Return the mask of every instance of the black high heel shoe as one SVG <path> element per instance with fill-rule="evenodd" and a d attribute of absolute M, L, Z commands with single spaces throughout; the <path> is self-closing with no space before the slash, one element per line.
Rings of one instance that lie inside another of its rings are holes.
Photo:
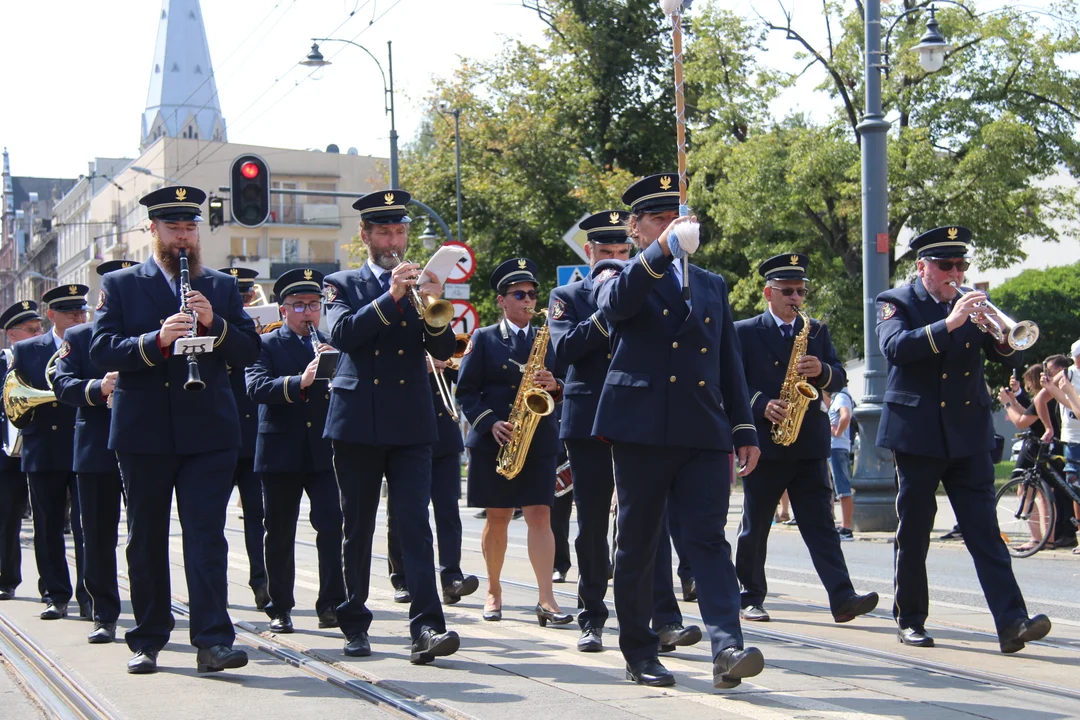
<path fill-rule="evenodd" d="M 488 621 L 500 621 L 502 618 L 502 613 L 501 608 L 491 610 L 484 610 L 482 616 L 483 620 Z"/>
<path fill-rule="evenodd" d="M 554 625 L 563 625 L 568 624 L 574 620 L 574 615 L 567 613 L 554 612 L 546 609 L 539 603 L 535 606 L 535 610 L 538 622 L 541 627 L 545 627 L 549 621 Z"/>

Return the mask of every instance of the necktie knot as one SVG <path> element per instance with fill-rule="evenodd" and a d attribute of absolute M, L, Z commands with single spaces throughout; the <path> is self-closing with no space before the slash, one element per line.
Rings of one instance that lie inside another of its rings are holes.
<path fill-rule="evenodd" d="M 379 282 L 383 292 L 389 291 L 391 275 L 392 274 L 388 271 L 382 274 L 379 279 Z"/>
<path fill-rule="evenodd" d="M 781 327 L 782 335 L 785 340 L 790 340 L 793 335 L 793 330 L 792 326 L 784 323 Z"/>

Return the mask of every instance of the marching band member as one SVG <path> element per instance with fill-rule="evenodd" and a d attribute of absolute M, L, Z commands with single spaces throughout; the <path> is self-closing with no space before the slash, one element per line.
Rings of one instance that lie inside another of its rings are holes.
<path fill-rule="evenodd" d="M 757 440 L 724 278 L 691 265 L 689 271 L 690 304 L 682 298 L 681 262 L 674 262 L 669 238 L 678 224 L 691 218 L 679 218 L 677 174 L 649 176 L 633 184 L 622 197 L 632 210 L 628 228 L 642 250 L 632 261 L 605 260 L 595 265 L 593 295 L 612 336 L 612 358 L 599 403 L 592 434 L 611 441 L 619 512 L 614 591 L 627 679 L 654 687 L 675 684 L 674 676 L 657 660 L 658 635 L 648 627 L 653 607 L 653 568 L 668 503 L 673 503 L 680 522 L 683 543 L 697 584 L 699 606 L 711 640 L 714 688 L 730 688 L 761 671 L 765 662 L 758 648 L 744 648 L 738 613 L 738 585 L 724 533 L 730 490 L 729 456 L 736 452 L 743 476 L 753 470 L 758 456 Z"/>
<path fill-rule="evenodd" d="M 271 619 L 270 630 L 280 633 L 293 633 L 291 612 L 295 604 L 295 539 L 302 495 L 306 492 L 310 502 L 310 522 L 316 533 L 319 575 L 319 592 L 315 604 L 319 628 L 337 627 L 336 607 L 346 600 L 342 569 L 342 518 L 330 440 L 323 437 L 330 397 L 328 381 L 316 378 L 318 360 L 313 345 L 317 344 L 320 352 L 332 350 L 325 336 L 309 334 L 320 322 L 323 274 L 314 269 L 297 268 L 280 275 L 274 287 L 284 322 L 280 328 L 263 335 L 260 359 L 247 369 L 248 393 L 258 407 L 259 418 L 254 471 L 261 474 L 265 498 L 266 558 L 269 598 L 265 611 Z M 245 517 L 249 506 L 245 501 Z"/>
<path fill-rule="evenodd" d="M 924 627 L 930 607 L 925 562 L 936 508 L 935 493 L 940 483 L 944 485 L 994 618 L 1002 653 L 1013 653 L 1048 634 L 1052 625 L 1045 614 L 1029 617 L 996 518 L 992 453 L 995 443 L 988 395 L 983 373 L 984 358 L 1012 367 L 1022 367 L 1022 355 L 1006 345 L 998 345 L 989 333 L 983 334 L 969 316 L 976 312 L 994 313 L 978 304 L 987 301 L 984 292 L 971 291 L 958 298 L 958 290 L 968 266 L 970 229 L 957 226 L 932 229 L 911 240 L 910 248 L 916 255 L 917 279 L 911 284 L 887 291 L 877 296 L 877 334 L 882 352 L 888 362 L 888 379 L 876 445 L 893 450 L 898 474 L 897 510 L 899 521 L 895 542 L 895 599 L 893 611 L 902 644 L 929 648 L 935 643 Z"/>
<path fill-rule="evenodd" d="M 22 430 L 21 467 L 28 475 L 33 512 L 35 556 L 47 606 L 39 617 L 50 620 L 66 617 L 72 589 L 66 555 L 64 532 L 65 518 L 70 493 L 71 523 L 76 559 L 76 582 L 74 590 L 81 618 L 90 620 L 92 613 L 91 603 L 83 582 L 84 565 L 82 524 L 79 509 L 79 493 L 72 461 L 76 409 L 57 401 L 36 406 L 30 423 Z M 47 379 L 45 371 L 49 360 L 60 351 L 65 331 L 87 319 L 86 293 L 90 290 L 86 285 L 73 284 L 50 289 L 42 297 L 53 329 L 46 334 L 21 341 L 14 346 L 12 368 L 35 388 L 41 390 L 50 390 L 51 378 Z"/>
<path fill-rule="evenodd" d="M 264 524 L 263 489 L 260 474 L 254 468 L 259 418 L 259 411 L 255 403 L 248 395 L 245 379 L 245 368 L 230 366 L 228 370 L 230 384 L 237 406 L 242 442 L 233 476 L 233 484 L 238 489 L 243 517 L 245 547 L 249 565 L 249 586 L 253 591 L 256 609 L 263 610 L 269 601 L 263 543 L 265 533 Z M 230 267 L 219 269 L 237 279 L 238 288 L 245 307 L 251 304 L 255 297 L 254 284 L 259 271 L 247 268 Z"/>
<path fill-rule="evenodd" d="M 763 605 L 767 592 L 765 565 L 768 539 L 775 509 L 785 489 L 798 520 L 798 527 L 829 598 L 834 621 L 841 624 L 873 610 L 879 601 L 877 593 L 857 594 L 852 585 L 833 519 L 833 493 L 826 464 L 831 448 L 829 419 L 822 407 L 821 391 L 837 391 L 846 385 L 846 373 L 833 347 L 827 326 L 806 316 L 801 310 L 807 291 L 809 256 L 787 252 L 764 261 L 757 270 L 765 282 L 763 293 L 768 306 L 763 314 L 734 323 L 742 350 L 742 361 L 761 449 L 761 459 L 745 482 L 742 527 L 736 553 L 736 572 L 742 586 L 740 618 L 747 621 L 769 621 Z M 796 410 L 788 402 L 799 397 L 797 390 L 786 400 L 782 389 L 794 390 L 795 374 L 798 382 L 809 382 L 819 397 L 806 400 L 801 426 L 779 438 L 788 444 L 777 443 L 772 430 Z M 804 352 L 793 358 L 793 346 L 805 340 Z"/>
<path fill-rule="evenodd" d="M 20 457 L 7 455 L 7 438 L 0 450 L 0 600 L 14 599 L 16 589 L 21 583 L 21 549 L 19 539 L 24 510 L 29 502 L 29 493 L 26 474 L 22 471 Z M 0 314 L 0 327 L 6 334 L 8 342 L 12 344 L 41 335 L 42 323 L 36 302 L 24 300 L 15 303 Z M 0 352 L 0 387 L 6 378 L 11 354 L 9 348 Z M 0 405 L 0 432 L 7 433 L 9 429 L 2 402 Z"/>
<path fill-rule="evenodd" d="M 74 437 L 74 470 L 77 474 L 79 490 L 79 508 L 84 537 L 84 583 L 91 600 L 94 628 L 88 635 L 89 644 L 113 643 L 121 605 L 117 577 L 116 551 L 120 516 L 122 486 L 116 454 L 108 449 L 111 410 L 108 406 L 118 375 L 115 371 L 107 373 L 101 372 L 90 358 L 93 323 L 84 323 L 66 330 L 58 359 L 54 387 L 59 401 L 78 409 Z M 100 275 L 134 265 L 130 260 L 116 260 L 101 263 L 95 270 Z"/>
<path fill-rule="evenodd" d="M 568 367 L 563 396 L 560 435 L 567 449 L 573 480 L 573 499 L 577 509 L 578 533 L 575 543 L 579 569 L 578 596 L 582 611 L 577 615 L 581 636 L 576 647 L 585 653 L 602 651 L 602 631 L 609 614 L 604 599 L 607 590 L 609 565 L 608 529 L 611 499 L 615 485 L 610 444 L 593 436 L 592 429 L 611 359 L 609 331 L 592 297 L 594 282 L 589 277 L 554 289 L 550 296 L 549 321 L 554 351 L 560 367 Z M 681 614 L 672 585 L 671 548 L 666 529 L 662 528 L 655 565 L 652 626 L 659 637 L 662 652 L 699 642 L 702 633 L 697 626 L 683 627 Z M 591 266 L 604 259 L 629 260 L 632 244 L 627 234 L 628 212 L 609 210 L 592 215 L 579 223 L 587 238 L 585 249 Z"/>
<path fill-rule="evenodd" d="M 430 399 L 425 351 L 441 361 L 450 357 L 455 349 L 455 334 L 427 324 L 406 295 L 413 291 L 432 300 L 441 294 L 440 279 L 429 277 L 419 284 L 420 266 L 403 260 L 408 240 L 407 191 L 391 190 L 369 193 L 352 205 L 361 215 L 360 238 L 368 250 L 368 261 L 359 269 L 335 273 L 324 279 L 331 344 L 342 353 L 333 383 L 325 435 L 333 441 L 334 461 L 344 521 L 344 568 L 346 600 L 338 609 L 338 621 L 347 641 L 343 652 L 349 656 L 368 656 L 371 652 L 368 635 L 373 613 L 365 606 L 369 590 L 372 542 L 381 484 L 384 474 L 401 533 L 403 561 L 409 579 L 411 652 L 409 661 L 419 665 L 456 652 L 461 642 L 456 632 L 447 630 L 435 583 L 433 542 L 427 511 L 431 493 L 432 445 L 438 438 L 435 410 Z"/>
<path fill-rule="evenodd" d="M 574 616 L 562 613 L 552 591 L 552 580 L 555 545 L 550 523 L 559 446 L 557 422 L 553 413 L 540 417 L 520 473 L 510 480 L 496 472 L 499 449 L 510 440 L 515 429 L 507 420 L 515 404 L 538 331 L 530 325 L 537 299 L 536 264 L 525 258 L 515 258 L 498 265 L 489 280 L 505 317 L 496 324 L 475 330 L 461 363 L 456 396 L 471 426 L 466 442 L 470 452 L 467 483 L 468 506 L 487 508 L 481 543 L 488 574 L 488 590 L 483 613 L 484 620 L 501 620 L 502 596 L 500 577 L 507 546 L 507 529 L 515 508 L 521 506 L 528 528 L 528 553 L 540 591 L 535 611 L 540 626 L 568 624 Z M 533 384 L 547 392 L 553 400 L 558 400 L 562 388 L 552 373 L 555 366 L 554 352 L 545 351 L 544 367 L 535 372 Z"/>
<path fill-rule="evenodd" d="M 172 626 L 169 540 L 171 505 L 174 490 L 182 529 L 184 568 L 190 602 L 189 637 L 197 652 L 199 673 L 238 668 L 247 664 L 247 653 L 231 647 L 236 635 L 227 610 L 227 545 L 223 531 L 241 435 L 234 396 L 228 383 L 227 364 L 242 368 L 257 360 L 260 342 L 252 321 L 244 310 L 234 277 L 201 266 L 199 223 L 205 192 L 194 187 L 166 186 L 139 199 L 147 207 L 154 252 L 145 263 L 106 274 L 102 279 L 90 359 L 102 370 L 119 372 L 113 403 L 109 447 L 117 453 L 128 501 L 129 531 L 127 554 L 135 627 L 126 633 L 126 642 L 134 654 L 128 663 L 128 673 L 155 673 L 159 651 L 168 642 Z M 174 340 L 195 335 L 213 336 L 213 351 L 199 356 L 195 365 L 205 386 L 201 391 L 184 389 L 192 377 L 188 358 L 173 354 Z M 190 280 L 186 294 L 182 297 L 180 250 L 186 250 Z"/>
<path fill-rule="evenodd" d="M 475 575 L 464 575 L 460 567 L 461 561 L 462 529 L 459 506 L 461 487 L 461 454 L 464 448 L 460 428 L 446 407 L 440 393 L 435 372 L 442 372 L 447 389 L 457 381 L 457 371 L 448 367 L 446 361 L 431 359 L 428 370 L 438 429 L 438 441 L 432 445 L 432 474 L 431 503 L 438 542 L 439 570 L 443 601 L 447 605 L 455 604 L 478 589 L 479 581 Z M 399 532 L 394 516 L 392 503 L 388 496 L 386 505 L 387 525 L 387 552 L 391 583 L 395 587 L 395 602 L 411 602 L 402 554 Z M 453 403 L 452 397 L 446 401 Z"/>

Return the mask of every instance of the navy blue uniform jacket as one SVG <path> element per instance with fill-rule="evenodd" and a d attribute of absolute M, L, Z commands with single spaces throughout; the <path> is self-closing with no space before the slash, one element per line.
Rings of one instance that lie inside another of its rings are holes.
<path fill-rule="evenodd" d="M 262 349 L 258 361 L 247 369 L 247 390 L 251 400 L 258 404 L 258 432 L 255 455 L 255 470 L 261 472 L 284 473 L 313 473 L 333 470 L 331 441 L 323 437 L 330 397 L 329 383 L 325 380 L 317 380 L 306 389 L 300 387 L 303 372 L 314 357 L 309 338 L 296 335 L 286 324 L 276 330 L 262 336 Z M 327 342 L 327 335 L 319 333 L 320 342 Z M 305 458 L 305 445 L 310 449 Z"/>
<path fill-rule="evenodd" d="M 456 346 L 455 334 L 446 326 L 440 329 L 431 328 L 418 315 L 406 296 L 397 303 L 389 291 L 385 292 L 366 263 L 361 269 L 338 272 L 324 278 L 331 344 L 342 353 L 334 379 L 325 434 L 335 440 L 370 445 L 399 446 L 436 443 L 438 436 L 435 411 L 431 398 L 425 351 L 441 361 L 450 358 Z"/>
<path fill-rule="evenodd" d="M 989 398 L 983 374 L 983 357 L 1010 367 L 1022 367 L 1022 354 L 998 345 L 989 334 L 982 333 L 974 323 L 967 321 L 950 334 L 945 325 L 946 311 L 927 293 L 921 278 L 910 285 L 886 291 L 877 297 L 877 334 L 881 350 L 888 363 L 888 380 L 876 445 L 898 451 L 944 459 L 962 458 L 991 451 L 995 445 Z"/>
<path fill-rule="evenodd" d="M 490 453 L 497 453 L 499 446 L 490 431 L 497 420 L 507 421 L 522 379 L 521 364 L 527 363 L 529 352 L 512 353 L 507 321 L 503 320 L 497 324 L 477 329 L 472 336 L 459 370 L 456 397 L 471 426 L 465 442 L 467 448 L 485 447 Z M 559 410 L 557 406 L 551 414 L 540 419 L 531 443 L 529 453 L 536 456 L 555 455 L 561 451 L 556 414 Z M 550 343 L 545 358 L 545 367 L 554 374 L 556 362 Z M 557 392 L 552 399 L 559 400 Z"/>
<path fill-rule="evenodd" d="M 738 337 L 734 331 L 725 279 L 693 265 L 689 267 L 693 309 L 689 314 L 676 283 L 664 277 L 673 258 L 665 257 L 658 241 L 629 261 L 605 260 L 595 265 L 593 294 L 611 332 L 613 356 L 600 399 L 592 434 L 614 441 L 732 451 L 734 447 L 759 445 L 750 406 Z"/>
<path fill-rule="evenodd" d="M 203 293 L 215 311 L 208 334 L 217 338 L 212 351 L 199 358 L 200 376 L 207 386 L 201 391 L 185 391 L 183 386 L 188 376 L 188 363 L 185 357 L 170 354 L 167 358 L 158 347 L 158 338 L 164 319 L 178 312 L 180 300 L 152 257 L 144 263 L 103 275 L 90 357 L 102 371 L 120 371 L 114 394 L 109 448 L 118 452 L 148 454 L 195 454 L 240 448 L 241 438 L 236 405 L 226 366 L 243 367 L 257 360 L 260 344 L 253 322 L 244 309 L 235 277 L 205 267 L 191 282 L 193 289 Z"/>
<path fill-rule="evenodd" d="M 750 398 L 751 408 L 756 423 L 762 458 L 774 460 L 801 459 L 828 459 L 831 449 L 830 423 L 821 398 L 809 402 L 797 441 L 787 447 L 776 445 L 771 438 L 773 424 L 763 416 L 769 400 L 778 398 L 789 365 L 793 341 L 785 342 L 772 314 L 767 311 L 760 315 L 734 323 L 741 344 L 744 370 Z M 811 318 L 806 355 L 817 357 L 822 363 L 822 374 L 808 381 L 820 390 L 837 392 L 846 385 L 846 373 L 835 351 L 827 326 Z M 794 328 L 795 333 L 802 331 L 803 323 L 797 316 Z"/>
<path fill-rule="evenodd" d="M 256 449 L 256 439 L 259 421 L 259 412 L 256 403 L 252 401 L 247 392 L 245 369 L 230 366 L 228 370 L 230 386 L 233 392 L 237 408 L 241 434 L 241 444 L 238 454 L 238 458 L 254 458 Z"/>
<path fill-rule="evenodd" d="M 430 372 L 429 377 L 436 415 L 436 420 L 438 431 L 438 441 L 432 445 L 432 457 L 436 458 L 459 454 L 464 450 L 460 427 L 447 412 L 442 399 L 438 392 L 434 374 Z M 443 372 L 448 387 L 454 392 L 452 384 L 457 382 L 458 376 L 458 371 L 446 368 Z M 448 401 L 453 402 L 455 398 L 451 397 Z"/>
<path fill-rule="evenodd" d="M 608 328 L 592 297 L 593 279 L 589 278 L 555 288 L 551 294 L 549 308 L 549 322 L 553 347 L 559 367 L 568 368 L 563 393 L 560 439 L 584 439 L 592 437 L 595 417 L 612 356 Z"/>
<path fill-rule="evenodd" d="M 77 473 L 118 473 L 117 455 L 108 448 L 111 419 L 111 412 L 101 391 L 101 383 L 105 373 L 96 367 L 90 357 L 90 349 L 94 326 L 90 323 L 84 323 L 66 330 L 57 365 L 54 388 L 59 399 L 64 403 L 77 409 L 74 437 L 74 463 L 73 470 Z"/>
<path fill-rule="evenodd" d="M 22 431 L 21 469 L 25 472 L 72 472 L 73 462 L 74 427 L 76 418 L 75 408 L 57 401 L 36 406 L 32 411 L 32 421 Z M 57 352 L 53 334 L 49 331 L 42 335 L 20 341 L 13 346 L 13 356 L 12 369 L 17 370 L 24 381 L 41 390 L 50 389 L 45 379 L 45 368 L 50 358 Z"/>

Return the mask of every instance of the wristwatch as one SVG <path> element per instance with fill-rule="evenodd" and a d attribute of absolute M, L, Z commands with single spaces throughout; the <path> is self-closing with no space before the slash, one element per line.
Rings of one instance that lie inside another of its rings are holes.
<path fill-rule="evenodd" d="M 1011 402 L 1006 402 L 1004 406 L 1006 409 L 1011 407 L 1013 403 Z"/>

